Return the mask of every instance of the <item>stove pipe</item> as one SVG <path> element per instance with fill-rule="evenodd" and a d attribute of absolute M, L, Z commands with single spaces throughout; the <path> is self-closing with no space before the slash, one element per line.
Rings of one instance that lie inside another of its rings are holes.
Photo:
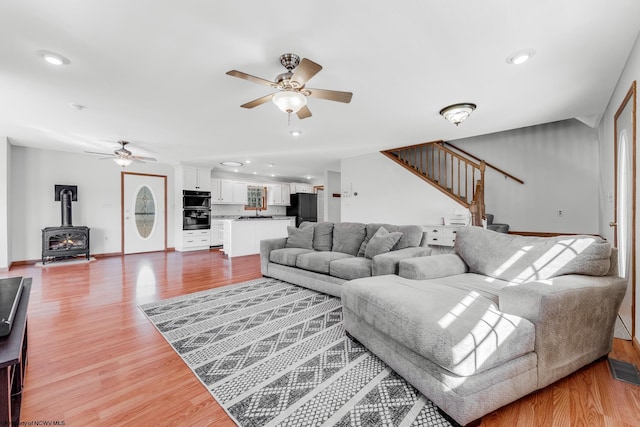
<path fill-rule="evenodd" d="M 60 193 L 61 207 L 61 216 L 62 222 L 61 227 L 72 227 L 72 194 L 71 190 L 67 189 L 63 189 Z"/>

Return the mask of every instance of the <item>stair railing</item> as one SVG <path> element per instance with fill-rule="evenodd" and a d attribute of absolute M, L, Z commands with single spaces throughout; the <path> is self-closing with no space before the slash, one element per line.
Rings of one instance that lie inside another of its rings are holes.
<path fill-rule="evenodd" d="M 436 141 L 382 151 L 383 154 L 429 183 L 448 196 L 465 207 L 469 209 L 474 201 L 482 206 L 482 215 L 484 215 L 484 182 L 485 164 L 483 160 L 477 163 L 443 146 L 442 141 Z M 478 194 L 478 188 L 482 191 Z M 481 183 L 479 188 L 477 183 Z"/>

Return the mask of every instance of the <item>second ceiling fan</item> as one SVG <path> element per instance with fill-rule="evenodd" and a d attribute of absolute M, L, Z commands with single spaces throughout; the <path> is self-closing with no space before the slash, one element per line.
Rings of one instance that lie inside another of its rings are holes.
<path fill-rule="evenodd" d="M 244 108 L 253 108 L 268 102 L 272 101 L 284 112 L 289 114 L 294 113 L 301 119 L 307 118 L 312 115 L 307 105 L 307 97 L 316 98 L 346 103 L 351 101 L 352 93 L 330 90 L 306 88 L 306 83 L 322 69 L 320 65 L 303 57 L 301 61 L 299 56 L 291 53 L 287 53 L 280 56 L 280 62 L 288 71 L 277 76 L 273 82 L 235 70 L 229 71 L 225 74 L 247 80 L 274 88 L 280 91 L 261 97 L 240 106 Z"/>

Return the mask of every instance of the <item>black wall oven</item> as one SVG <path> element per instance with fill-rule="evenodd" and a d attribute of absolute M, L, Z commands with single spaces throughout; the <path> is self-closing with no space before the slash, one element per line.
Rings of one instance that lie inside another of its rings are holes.
<path fill-rule="evenodd" d="M 211 222 L 210 219 L 210 205 L 211 197 L 210 192 L 183 190 L 183 230 L 204 229 L 210 229 Z"/>

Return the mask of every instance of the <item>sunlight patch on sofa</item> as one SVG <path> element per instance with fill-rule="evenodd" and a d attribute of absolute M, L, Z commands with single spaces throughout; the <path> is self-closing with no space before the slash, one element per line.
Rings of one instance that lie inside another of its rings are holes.
<path fill-rule="evenodd" d="M 492 356 L 505 341 L 517 328 L 521 320 L 515 316 L 509 316 L 499 310 L 494 306 L 490 306 L 479 321 L 463 339 L 452 348 L 453 361 L 456 365 L 472 363 L 476 371 Z"/>
<path fill-rule="evenodd" d="M 530 250 L 532 246 L 523 247 L 515 253 L 506 261 L 492 273 L 492 276 L 499 276 L 502 274 L 512 266 Z"/>
<path fill-rule="evenodd" d="M 498 278 L 504 273 L 511 268 L 524 268 L 509 282 L 516 283 L 520 283 L 552 277 L 574 260 L 580 254 L 597 241 L 593 238 L 570 238 L 565 240 L 561 240 L 556 243 L 537 259 L 525 265 L 518 266 L 518 263 L 522 264 L 528 262 L 523 257 L 535 247 L 531 246 L 523 246 L 498 268 L 490 274 Z"/>
<path fill-rule="evenodd" d="M 481 295 L 474 291 L 473 291 L 468 294 L 460 301 L 446 314 L 438 321 L 438 325 L 443 329 L 447 328 Z"/>

